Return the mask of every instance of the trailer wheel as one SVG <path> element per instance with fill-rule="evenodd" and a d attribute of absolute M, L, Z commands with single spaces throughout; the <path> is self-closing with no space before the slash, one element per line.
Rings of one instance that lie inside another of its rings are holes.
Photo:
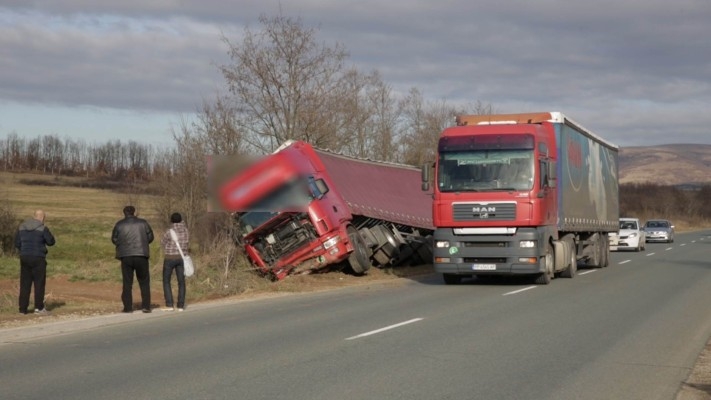
<path fill-rule="evenodd" d="M 445 284 L 449 285 L 453 285 L 460 284 L 462 279 L 461 275 L 443 273 L 442 275 L 444 280 Z"/>
<path fill-rule="evenodd" d="M 570 261 L 570 265 L 566 269 L 561 272 L 560 276 L 566 278 L 572 278 L 576 275 L 577 269 L 577 258 L 576 247 L 574 242 L 570 242 L 570 254 L 571 252 Z"/>
<path fill-rule="evenodd" d="M 545 255 L 540 259 L 540 267 L 545 271 L 537 276 L 536 275 L 535 284 L 539 284 L 546 285 L 550 283 L 554 274 L 554 257 L 552 245 L 550 243 L 546 243 L 545 251 Z"/>
<path fill-rule="evenodd" d="M 609 266 L 609 242 L 606 235 L 602 235 L 603 239 L 605 239 L 600 247 L 601 251 L 600 258 L 600 267 L 604 268 Z"/>
<path fill-rule="evenodd" d="M 356 275 L 362 275 L 371 267 L 368 248 L 364 240 L 357 230 L 351 226 L 348 226 L 347 231 L 348 231 L 349 239 L 353 246 L 353 250 L 348 258 L 348 262 L 351 268 Z"/>

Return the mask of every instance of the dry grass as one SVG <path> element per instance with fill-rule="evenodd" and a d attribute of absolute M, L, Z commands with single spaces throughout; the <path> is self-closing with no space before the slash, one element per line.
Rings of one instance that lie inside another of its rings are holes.
<path fill-rule="evenodd" d="M 46 213 L 46 224 L 57 240 L 57 244 L 49 250 L 48 259 L 51 273 L 72 275 L 79 279 L 103 280 L 109 278 L 101 273 L 106 270 L 106 263 L 111 263 L 114 255 L 114 247 L 110 240 L 111 231 L 116 221 L 122 218 L 122 209 L 130 200 L 148 220 L 156 219 L 155 213 L 151 213 L 151 196 L 130 199 L 125 195 L 105 190 L 59 186 L 47 186 L 27 185 L 20 183 L 20 179 L 53 179 L 42 175 L 0 173 L 0 196 L 9 200 L 20 221 L 30 217 L 36 209 L 43 209 Z M 15 276 L 17 260 L 9 257 L 1 257 L 0 262 L 0 278 Z M 158 248 L 155 242 L 151 247 L 152 254 L 157 254 Z"/>

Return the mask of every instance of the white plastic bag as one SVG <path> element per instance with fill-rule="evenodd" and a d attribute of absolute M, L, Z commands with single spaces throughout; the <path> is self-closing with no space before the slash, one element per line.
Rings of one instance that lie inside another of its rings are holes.
<path fill-rule="evenodd" d="M 189 277 L 193 275 L 194 273 L 194 266 L 193 261 L 190 255 L 184 255 L 183 258 L 184 273 L 185 277 Z"/>
<path fill-rule="evenodd" d="M 193 261 L 190 255 L 185 254 L 181 248 L 178 240 L 177 233 L 172 229 L 170 229 L 170 235 L 173 240 L 174 241 L 183 260 L 184 272 L 185 277 L 190 277 L 194 274 L 195 270 Z"/>

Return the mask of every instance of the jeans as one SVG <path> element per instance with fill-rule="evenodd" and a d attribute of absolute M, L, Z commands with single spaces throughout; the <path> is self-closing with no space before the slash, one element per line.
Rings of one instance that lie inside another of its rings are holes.
<path fill-rule="evenodd" d="M 21 269 L 20 274 L 19 311 L 26 314 L 28 311 L 30 295 L 33 284 L 34 284 L 34 308 L 41 310 L 45 307 L 44 301 L 46 280 L 46 269 L 47 265 L 45 257 L 31 256 L 20 256 L 20 263 Z"/>
<path fill-rule="evenodd" d="M 150 285 L 149 264 L 148 257 L 138 256 L 121 257 L 121 264 L 123 283 L 122 294 L 121 296 L 125 312 L 132 311 L 133 307 L 132 296 L 134 270 L 139 285 L 142 301 L 142 309 L 146 310 L 150 310 L 151 300 Z"/>
<path fill-rule="evenodd" d="M 173 299 L 171 283 L 172 273 L 175 269 L 178 283 L 178 297 L 177 308 L 184 308 L 186 291 L 184 269 L 183 263 L 182 259 L 165 259 L 163 266 L 163 287 L 166 307 L 173 307 Z"/>

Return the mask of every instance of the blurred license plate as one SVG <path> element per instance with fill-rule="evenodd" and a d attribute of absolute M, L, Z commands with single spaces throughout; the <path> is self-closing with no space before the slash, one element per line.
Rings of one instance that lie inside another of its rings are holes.
<path fill-rule="evenodd" d="M 496 270 L 496 264 L 473 264 L 472 267 L 473 270 Z"/>

